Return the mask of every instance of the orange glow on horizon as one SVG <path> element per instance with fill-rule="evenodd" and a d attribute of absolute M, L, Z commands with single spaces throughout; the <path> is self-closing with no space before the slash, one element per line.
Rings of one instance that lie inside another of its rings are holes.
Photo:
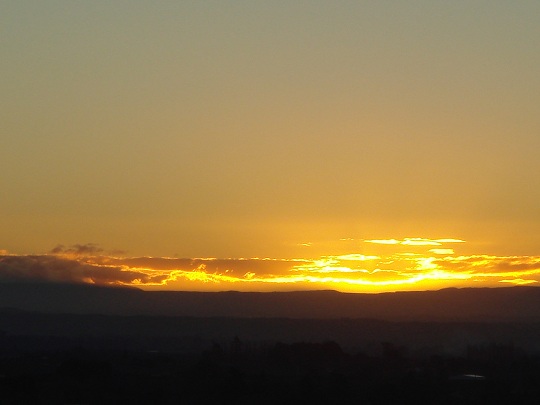
<path fill-rule="evenodd" d="M 126 257 L 101 254 L 101 250 L 91 245 L 93 251 L 78 245 L 78 253 L 73 249 L 59 249 L 51 254 L 31 256 L 0 255 L 0 268 L 11 272 L 19 265 L 19 277 L 44 279 L 55 282 L 79 282 L 100 285 L 116 285 L 131 286 L 147 290 L 237 291 L 268 291 L 330 289 L 346 292 L 374 293 L 395 291 L 435 289 L 457 287 L 519 285 L 533 285 L 540 282 L 540 256 L 454 255 L 454 249 L 444 246 L 448 244 L 465 243 L 458 239 L 404 238 L 406 239 L 368 240 L 357 243 L 357 251 L 311 258 L 225 258 Z M 374 254 L 369 250 L 373 243 L 383 246 Z"/>

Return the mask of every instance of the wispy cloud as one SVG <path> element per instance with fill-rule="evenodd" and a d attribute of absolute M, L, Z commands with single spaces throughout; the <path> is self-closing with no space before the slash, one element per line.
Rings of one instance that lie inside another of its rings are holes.
<path fill-rule="evenodd" d="M 433 248 L 435 249 L 431 249 L 428 251 L 438 255 L 452 255 L 454 254 L 454 250 L 453 249 L 445 248 Z"/>
<path fill-rule="evenodd" d="M 525 280 L 525 279 L 518 278 L 516 279 L 500 280 L 501 283 L 507 283 L 517 285 L 526 285 L 531 284 L 538 283 L 538 280 L 533 280 L 529 279 Z"/>
<path fill-rule="evenodd" d="M 371 255 L 367 255 L 352 253 L 353 254 L 348 254 L 336 256 L 336 258 L 340 260 L 351 261 L 363 261 L 376 260 L 381 258 L 378 256 Z"/>
<path fill-rule="evenodd" d="M 377 244 L 390 245 L 394 245 L 402 243 L 398 240 L 394 239 L 374 239 L 372 240 L 365 240 L 365 242 Z"/>
<path fill-rule="evenodd" d="M 344 254 L 314 258 L 185 258 L 163 257 L 127 257 L 108 255 L 97 244 L 77 244 L 66 247 L 58 246 L 46 255 L 16 255 L 0 254 L 0 281 L 7 282 L 35 281 L 43 282 L 91 283 L 101 285 L 122 285 L 153 289 L 218 290 L 236 289 L 241 290 L 324 289 L 328 288 L 346 291 L 369 292 L 479 285 L 491 286 L 507 284 L 522 285 L 540 283 L 540 256 L 454 255 L 454 248 L 436 247 L 428 250 L 421 247 L 440 246 L 432 243 L 463 243 L 457 239 L 443 239 L 407 238 L 402 240 L 390 239 L 384 241 L 396 241 L 395 245 L 404 245 L 417 252 L 404 252 L 394 251 L 384 254 L 375 254 L 352 252 Z"/>
<path fill-rule="evenodd" d="M 102 253 L 104 250 L 94 243 L 88 243 L 86 244 L 75 244 L 67 247 L 60 244 L 58 245 L 50 251 L 51 254 L 60 255 L 78 255 L 76 256 L 82 255 L 86 256 L 87 255 L 94 255 Z"/>
<path fill-rule="evenodd" d="M 0 256 L 0 281 L 60 282 L 77 283 L 88 283 L 104 285 L 121 285 L 162 283 L 168 276 L 160 272 L 152 273 L 147 273 L 134 270 L 111 266 L 99 266 L 76 260 L 49 255 L 15 256 Z"/>
<path fill-rule="evenodd" d="M 405 238 L 400 240 L 396 239 L 379 239 L 365 240 L 365 242 L 370 243 L 388 245 L 395 245 L 418 246 L 440 246 L 445 243 L 464 243 L 465 241 L 458 239 L 445 238 L 441 239 L 436 239 L 420 238 L 417 237 L 413 238 Z"/>

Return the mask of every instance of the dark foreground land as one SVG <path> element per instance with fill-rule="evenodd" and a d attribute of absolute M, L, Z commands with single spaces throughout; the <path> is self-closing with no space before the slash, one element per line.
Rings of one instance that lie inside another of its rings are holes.
<path fill-rule="evenodd" d="M 344 294 L 333 291 L 270 293 L 237 293 L 147 292 L 135 289 L 75 285 L 2 283 L 0 287 L 0 404 L 540 404 L 540 288 L 458 289 L 406 293 L 370 294 Z"/>
<path fill-rule="evenodd" d="M 540 398 L 540 322 L 477 322 L 389 321 L 353 319 L 228 318 L 43 314 L 10 309 L 0 312 L 0 404 L 429 404 L 537 404 Z"/>
<path fill-rule="evenodd" d="M 398 292 L 375 294 L 358 294 L 333 291 L 262 292 L 240 292 L 234 291 L 214 292 L 162 291 L 144 291 L 134 288 L 107 287 L 85 284 L 21 283 L 0 283 L 0 308 L 15 308 L 23 310 L 52 313 L 170 316 L 260 318 L 294 318 L 298 319 L 315 318 L 319 319 L 362 318 L 389 320 L 436 321 L 502 321 L 531 320 L 540 321 L 540 287 L 474 288 L 450 288 L 434 291 Z"/>

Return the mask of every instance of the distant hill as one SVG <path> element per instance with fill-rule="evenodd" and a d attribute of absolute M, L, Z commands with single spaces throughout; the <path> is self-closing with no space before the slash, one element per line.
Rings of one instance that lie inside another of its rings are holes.
<path fill-rule="evenodd" d="M 526 287 L 444 289 L 436 291 L 404 292 L 373 294 L 356 294 L 331 291 L 267 292 L 263 293 L 243 292 L 184 292 L 170 291 L 150 292 L 132 288 L 117 288 L 86 285 L 33 283 L 29 284 L 5 283 L 0 285 L 0 308 L 48 313 L 123 315 L 264 318 L 315 318 L 324 319 L 351 318 L 368 318 L 385 320 L 460 321 L 540 321 L 540 287 Z"/>

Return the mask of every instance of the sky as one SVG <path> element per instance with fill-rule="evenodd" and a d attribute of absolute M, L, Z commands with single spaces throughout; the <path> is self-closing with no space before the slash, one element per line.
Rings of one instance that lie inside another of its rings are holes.
<path fill-rule="evenodd" d="M 535 0 L 511 1 L 254 1 L 23 1 L 0 1 L 0 280 L 33 279 L 136 285 L 149 289 L 224 290 L 336 289 L 353 293 L 467 286 L 535 285 L 540 279 L 540 92 L 540 2 Z"/>

